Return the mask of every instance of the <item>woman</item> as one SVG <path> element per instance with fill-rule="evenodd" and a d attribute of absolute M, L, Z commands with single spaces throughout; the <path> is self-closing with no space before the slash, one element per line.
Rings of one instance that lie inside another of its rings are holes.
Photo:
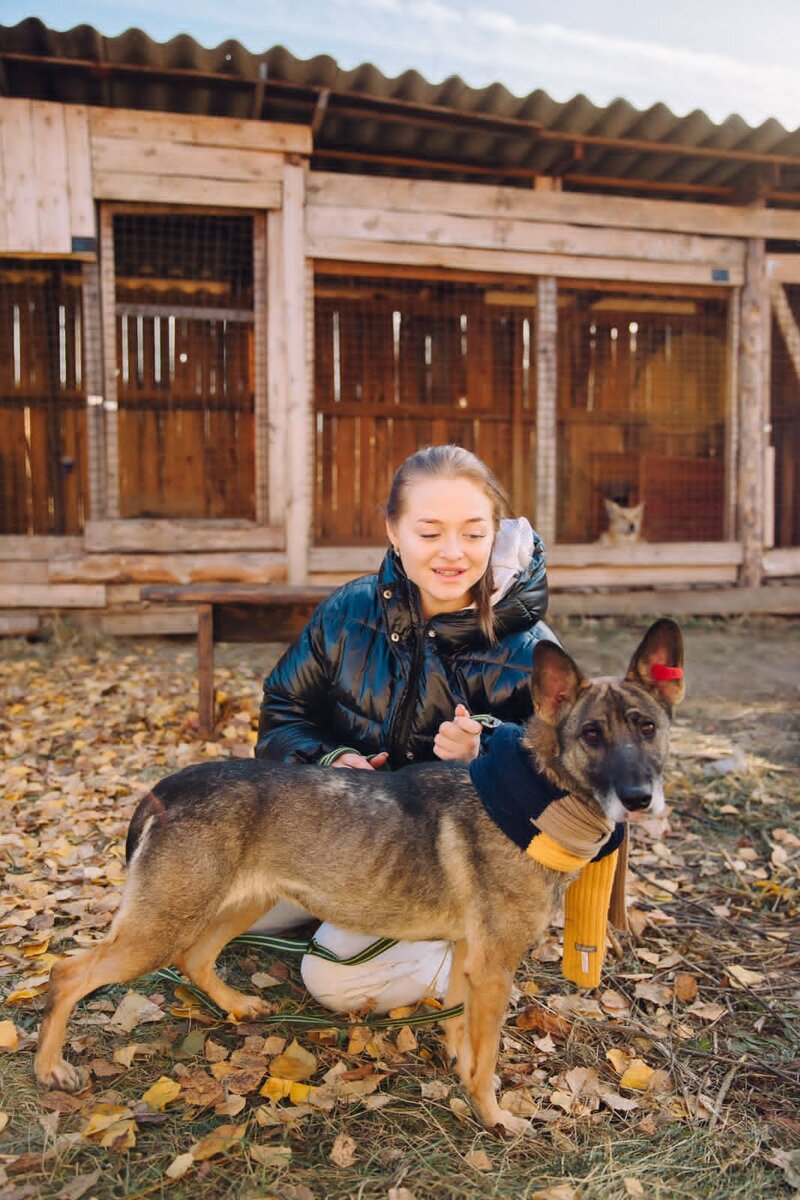
<path fill-rule="evenodd" d="M 385 510 L 390 547 L 378 572 L 346 584 L 321 604 L 302 633 L 265 680 L 256 757 L 327 765 L 341 769 L 375 770 L 435 759 L 471 762 L 490 733 L 472 713 L 522 723 L 532 714 L 530 675 L 536 641 L 554 638 L 542 619 L 548 600 L 543 546 L 525 518 L 509 519 L 506 494 L 484 463 L 462 447 L 447 445 L 422 449 L 408 458 L 394 477 Z M 350 1012 L 370 1000 L 381 1011 L 444 991 L 450 952 L 444 943 L 400 943 L 359 967 L 341 966 L 310 955 L 303 959 L 302 976 L 313 996 L 331 1008 Z M 359 952 L 370 939 L 322 925 L 315 939 L 344 958 Z M 286 922 L 284 906 L 276 906 L 257 927 L 273 929 Z"/>

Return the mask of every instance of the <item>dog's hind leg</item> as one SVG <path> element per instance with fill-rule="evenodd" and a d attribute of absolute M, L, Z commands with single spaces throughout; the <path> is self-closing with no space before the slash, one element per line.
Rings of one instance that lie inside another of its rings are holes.
<path fill-rule="evenodd" d="M 149 972 L 164 963 L 163 943 L 156 944 L 146 936 L 146 931 L 130 920 L 112 929 L 106 939 L 97 946 L 57 962 L 52 968 L 45 1010 L 39 1034 L 35 1064 L 36 1077 L 42 1086 L 58 1088 L 67 1091 L 76 1091 L 83 1085 L 80 1071 L 66 1062 L 62 1055 L 68 1019 L 76 1004 L 84 997 L 98 988 L 112 984 L 127 982 Z"/>
<path fill-rule="evenodd" d="M 223 908 L 212 922 L 204 929 L 200 937 L 180 955 L 175 958 L 176 965 L 194 984 L 208 995 L 218 1006 L 238 1020 L 244 1018 L 255 1019 L 260 1015 L 271 1011 L 271 1006 L 261 998 L 243 993 L 223 982 L 215 970 L 216 959 L 224 946 L 236 936 L 246 931 L 271 903 L 260 897 L 245 904 Z"/>
<path fill-rule="evenodd" d="M 447 1009 L 464 1002 L 466 983 L 464 972 L 464 961 L 466 953 L 466 942 L 463 940 L 456 943 L 453 948 L 449 980 L 443 1006 Z M 463 1015 L 452 1017 L 443 1023 L 443 1037 L 446 1054 L 451 1065 L 458 1063 L 459 1070 L 463 1070 L 467 1043 L 465 1037 L 465 1019 Z"/>
<path fill-rule="evenodd" d="M 530 1123 L 500 1108 L 495 1091 L 495 1075 L 501 1030 L 511 990 L 517 959 L 511 964 L 497 961 L 497 950 L 477 952 L 471 946 L 465 964 L 466 985 L 465 1009 L 466 1021 L 464 1062 L 460 1074 L 480 1120 L 490 1129 L 498 1127 L 505 1132 L 515 1134 L 526 1132 Z"/>

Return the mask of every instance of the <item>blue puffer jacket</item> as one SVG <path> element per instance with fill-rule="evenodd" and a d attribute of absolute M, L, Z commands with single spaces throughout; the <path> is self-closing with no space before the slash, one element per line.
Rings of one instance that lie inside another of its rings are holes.
<path fill-rule="evenodd" d="M 543 544 L 534 533 L 532 557 L 495 605 L 497 643 L 491 645 L 480 630 L 475 609 L 440 615 L 428 621 L 422 617 L 417 587 L 408 580 L 396 555 L 389 550 L 378 573 L 345 584 L 319 605 L 303 632 L 265 680 L 256 757 L 284 761 L 315 762 L 338 746 L 350 746 L 367 756 L 388 749 L 390 767 L 434 759 L 433 741 L 441 721 L 452 718 L 456 704 L 463 703 L 471 713 L 491 714 L 504 721 L 523 723 L 532 713 L 530 678 L 535 645 L 540 639 L 557 640 L 544 622 L 548 595 Z"/>

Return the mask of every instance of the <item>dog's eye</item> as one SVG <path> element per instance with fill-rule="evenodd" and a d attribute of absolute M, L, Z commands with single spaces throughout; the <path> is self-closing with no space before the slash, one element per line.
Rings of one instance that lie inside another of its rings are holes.
<path fill-rule="evenodd" d="M 588 746 L 593 747 L 600 745 L 603 740 L 602 732 L 598 726 L 594 725 L 590 725 L 583 728 L 582 733 L 582 737 L 584 741 Z"/>
<path fill-rule="evenodd" d="M 646 738 L 650 738 L 654 736 L 656 728 L 655 723 L 649 720 L 643 720 L 639 726 L 642 736 Z"/>

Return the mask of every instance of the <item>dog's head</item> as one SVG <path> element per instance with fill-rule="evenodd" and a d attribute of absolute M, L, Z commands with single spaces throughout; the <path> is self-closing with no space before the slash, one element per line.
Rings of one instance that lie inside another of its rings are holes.
<path fill-rule="evenodd" d="M 658 814 L 664 807 L 662 774 L 669 747 L 669 728 L 672 712 L 683 696 L 683 640 L 677 624 L 664 618 L 651 626 L 633 655 L 624 678 L 587 678 L 567 653 L 553 643 L 540 643 L 536 648 L 532 682 L 535 717 L 529 736 L 541 766 L 551 771 L 561 785 L 593 800 L 609 818 L 617 822 L 633 812 Z"/>
<path fill-rule="evenodd" d="M 634 506 L 620 504 L 607 497 L 604 502 L 608 520 L 608 533 L 615 542 L 622 543 L 632 543 L 640 540 L 642 523 L 645 503 L 641 502 Z"/>

